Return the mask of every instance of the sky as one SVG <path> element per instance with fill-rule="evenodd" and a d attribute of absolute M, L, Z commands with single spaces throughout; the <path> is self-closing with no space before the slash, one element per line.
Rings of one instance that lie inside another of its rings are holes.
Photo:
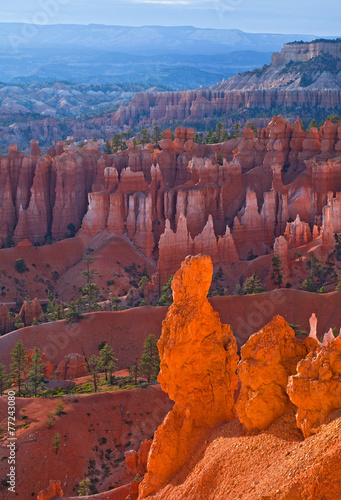
<path fill-rule="evenodd" d="M 12 0 L 4 7 L 0 7 L 0 22 L 28 22 L 36 24 L 56 24 L 60 23 L 77 24 L 87 24 L 94 23 L 99 24 L 133 26 L 152 25 L 171 26 L 188 25 L 203 28 L 215 28 L 240 29 L 247 32 L 260 33 L 280 33 L 307 34 L 333 36 L 341 34 L 341 4 L 340 0 L 198 0 Z"/>

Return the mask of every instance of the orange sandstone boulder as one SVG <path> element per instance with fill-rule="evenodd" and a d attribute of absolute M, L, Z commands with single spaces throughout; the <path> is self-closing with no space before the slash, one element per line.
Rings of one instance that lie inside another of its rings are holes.
<path fill-rule="evenodd" d="M 148 459 L 148 471 L 140 487 L 140 498 L 144 498 L 168 481 L 188 460 L 193 444 L 201 429 L 231 420 L 235 417 L 234 402 L 234 393 L 237 387 L 236 369 L 238 360 L 237 345 L 230 326 L 221 324 L 218 313 L 214 312 L 206 297 L 212 280 L 213 268 L 211 259 L 207 256 L 186 257 L 179 271 L 175 274 L 172 285 L 174 301 L 163 323 L 162 335 L 158 344 L 161 362 L 161 368 L 159 379 L 163 389 L 175 403 L 174 409 L 170 412 L 156 432 Z"/>
<path fill-rule="evenodd" d="M 88 375 L 88 370 L 85 357 L 77 353 L 72 353 L 66 356 L 58 365 L 56 371 L 59 372 L 57 379 L 61 380 L 65 380 L 77 378 L 82 377 Z"/>
<path fill-rule="evenodd" d="M 19 313 L 19 316 L 21 320 L 24 324 L 26 326 L 30 326 L 34 320 L 35 319 L 39 319 L 43 312 L 42 308 L 38 299 L 36 297 L 35 299 L 31 301 L 26 301 L 25 299 Z"/>
<path fill-rule="evenodd" d="M 147 464 L 148 456 L 152 442 L 152 440 L 146 440 L 141 443 L 140 448 L 138 452 L 134 450 L 128 450 L 125 454 L 125 462 L 128 473 L 134 476 L 138 474 L 142 476 L 144 475 L 147 469 Z"/>
<path fill-rule="evenodd" d="M 271 322 L 258 332 L 251 336 L 247 343 L 241 348 L 241 360 L 238 366 L 238 372 L 242 385 L 240 394 L 237 403 L 237 410 L 240 421 L 250 431 L 259 431 L 267 428 L 278 417 L 283 414 L 289 400 L 286 391 L 288 377 L 296 373 L 297 363 L 306 356 L 308 349 L 306 345 L 295 338 L 295 332 L 281 316 L 276 316 Z"/>
<path fill-rule="evenodd" d="M 61 481 L 51 480 L 50 481 L 49 487 L 39 493 L 37 497 L 37 500 L 51 500 L 55 498 L 63 497 L 63 491 L 61 488 Z"/>
<path fill-rule="evenodd" d="M 337 338 L 326 345 L 319 348 L 315 351 L 309 353 L 307 357 L 298 364 L 296 375 L 289 377 L 287 392 L 291 400 L 298 408 L 296 416 L 297 425 L 302 431 L 305 438 L 317 432 L 321 424 L 324 423 L 329 413 L 336 409 L 341 408 L 341 338 Z"/>

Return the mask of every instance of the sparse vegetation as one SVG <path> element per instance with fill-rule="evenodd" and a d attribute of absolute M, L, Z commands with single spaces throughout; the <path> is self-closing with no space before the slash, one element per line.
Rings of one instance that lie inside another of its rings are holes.
<path fill-rule="evenodd" d="M 61 398 L 58 402 L 57 407 L 55 413 L 56 416 L 60 416 L 65 413 L 64 410 L 64 406 L 61 400 Z"/>
<path fill-rule="evenodd" d="M 90 486 L 91 482 L 89 478 L 85 478 L 84 480 L 80 481 L 79 486 L 78 492 L 78 496 L 85 496 L 89 494 L 90 490 Z"/>
<path fill-rule="evenodd" d="M 55 421 L 55 418 L 52 413 L 49 413 L 47 416 L 48 420 L 45 423 L 45 425 L 48 427 L 46 428 L 50 428 L 54 425 Z"/>
<path fill-rule="evenodd" d="M 18 388 L 18 396 L 20 397 L 22 394 L 22 386 L 24 379 L 24 374 L 27 369 L 28 361 L 28 354 L 21 339 L 15 346 L 11 353 L 11 358 L 12 360 L 10 377 L 12 381 Z"/>
<path fill-rule="evenodd" d="M 109 382 L 112 383 L 112 373 L 117 370 L 117 365 L 116 367 L 117 360 L 111 346 L 107 344 L 105 344 L 100 350 L 100 360 L 102 369 L 104 369 L 105 375 L 105 379 L 107 382 L 108 378 L 108 373 L 109 375 Z"/>
<path fill-rule="evenodd" d="M 280 288 L 282 284 L 283 278 L 283 265 L 281 260 L 278 254 L 277 254 L 273 257 L 272 262 L 272 268 L 271 279 L 273 282 L 274 286 Z"/>
<path fill-rule="evenodd" d="M 308 277 L 307 279 L 303 281 L 301 288 L 306 291 L 316 293 L 325 293 L 325 286 L 327 283 L 327 278 L 335 274 L 335 272 L 332 266 L 328 266 L 317 260 L 316 257 L 311 257 L 307 263 Z"/>
<path fill-rule="evenodd" d="M 89 360 L 88 364 L 89 370 L 91 374 L 93 379 L 93 383 L 95 392 L 97 392 L 98 383 L 99 379 L 99 374 L 103 367 L 102 362 L 100 357 L 95 355 L 92 355 Z"/>
<path fill-rule="evenodd" d="M 20 274 L 24 273 L 27 269 L 27 267 L 24 259 L 22 258 L 20 258 L 15 261 L 15 267 L 16 271 L 20 273 Z"/>
<path fill-rule="evenodd" d="M 7 388 L 8 376 L 7 372 L 4 365 L 1 362 L 0 365 L 0 396 L 2 396 L 6 388 Z"/>
<path fill-rule="evenodd" d="M 254 274 L 245 280 L 242 290 L 245 295 L 262 293 L 266 291 L 259 278 L 257 274 L 254 273 Z"/>
<path fill-rule="evenodd" d="M 31 393 L 32 391 L 35 397 L 36 397 L 39 390 L 44 388 L 44 364 L 42 361 L 42 357 L 40 349 L 35 346 L 33 355 L 32 355 L 28 373 L 29 381 L 28 387 Z"/>
<path fill-rule="evenodd" d="M 157 345 L 158 340 L 155 336 L 151 334 L 147 338 L 144 343 L 144 349 L 142 354 L 141 361 L 139 367 L 139 371 L 142 375 L 146 377 L 148 382 L 151 380 L 156 380 L 160 369 L 160 360 Z"/>
<path fill-rule="evenodd" d="M 53 447 L 55 451 L 56 455 L 57 454 L 60 448 L 61 444 L 61 435 L 58 433 L 57 432 L 54 436 L 53 441 Z"/>
<path fill-rule="evenodd" d="M 158 303 L 159 306 L 167 306 L 171 305 L 172 301 L 172 291 L 171 287 L 173 278 L 175 276 L 171 276 L 166 283 L 162 286 L 161 290 L 161 294 Z"/>

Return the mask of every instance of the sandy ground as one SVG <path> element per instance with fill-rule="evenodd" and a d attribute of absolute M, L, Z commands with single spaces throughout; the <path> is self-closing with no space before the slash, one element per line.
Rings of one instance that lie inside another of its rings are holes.
<path fill-rule="evenodd" d="M 238 420 L 220 426 L 207 433 L 193 448 L 193 459 L 163 489 L 147 498 L 154 500 L 311 500 L 341 500 L 341 441 L 340 437 L 341 419 L 341 411 L 334 412 L 329 423 L 324 425 L 319 433 L 304 440 L 295 424 L 294 407 L 289 405 L 287 413 L 275 421 L 267 430 L 255 435 L 246 434 Z"/>

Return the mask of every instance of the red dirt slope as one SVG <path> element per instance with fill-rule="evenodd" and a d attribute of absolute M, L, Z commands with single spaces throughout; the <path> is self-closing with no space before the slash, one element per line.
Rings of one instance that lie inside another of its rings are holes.
<path fill-rule="evenodd" d="M 129 283 L 131 276 L 123 269 L 135 263 L 141 273 L 146 263 L 150 275 L 154 272 L 155 266 L 152 261 L 148 261 L 132 244 L 126 236 L 113 235 L 109 236 L 105 231 L 93 239 L 87 236 L 81 235 L 52 244 L 41 247 L 18 247 L 0 250 L 0 274 L 2 290 L 1 303 L 7 303 L 14 307 L 16 300 L 23 300 L 27 294 L 31 298 L 46 299 L 46 289 L 51 286 L 63 302 L 68 301 L 75 296 L 79 296 L 78 289 L 84 286 L 86 281 L 82 274 L 85 269 L 85 264 L 81 262 L 87 248 L 93 248 L 94 263 L 92 267 L 97 273 L 95 278 L 103 297 L 107 298 L 111 291 L 114 295 L 121 295 L 128 292 L 131 287 Z M 22 257 L 26 264 L 27 270 L 23 273 L 18 273 L 15 268 L 15 261 Z M 107 281 L 114 279 L 114 285 L 107 286 Z"/>
<path fill-rule="evenodd" d="M 45 424 L 48 413 L 54 413 L 58 402 L 57 398 L 31 399 L 17 398 L 17 411 L 16 416 L 18 425 L 29 425 L 27 429 L 21 428 L 17 431 L 17 451 L 16 455 L 17 473 L 17 492 L 16 499 L 23 500 L 36 497 L 37 493 L 47 487 L 51 478 L 62 480 L 62 488 L 65 495 L 77 496 L 77 491 L 72 491 L 77 483 L 86 477 L 98 478 L 97 487 L 98 491 L 108 491 L 109 487 L 127 483 L 133 479 L 127 475 L 124 463 L 124 452 L 129 449 L 138 450 L 141 442 L 151 436 L 173 405 L 158 384 L 144 389 L 62 397 L 65 414 L 55 417 L 55 423 L 49 430 Z M 5 429 L 7 425 L 7 398 L 3 397 L 0 401 L 0 428 Z M 56 455 L 52 445 L 54 435 L 58 432 L 62 436 L 60 449 Z M 8 470 L 7 460 L 0 460 L 0 479 L 5 478 Z M 5 489 L 0 492 L 1 499 L 6 500 L 12 499 L 13 494 Z M 7 456 L 6 441 L 3 437 L 0 442 L 2 449 L 1 455 Z M 94 466 L 89 468 L 91 458 Z M 123 418 L 121 411 L 121 404 L 123 408 Z"/>

